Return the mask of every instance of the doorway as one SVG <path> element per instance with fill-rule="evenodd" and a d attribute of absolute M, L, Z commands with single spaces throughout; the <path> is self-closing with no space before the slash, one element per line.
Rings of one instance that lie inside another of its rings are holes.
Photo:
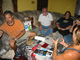
<path fill-rule="evenodd" d="M 2 0 L 0 0 L 0 16 L 2 13 Z"/>
<path fill-rule="evenodd" d="M 48 0 L 37 0 L 37 10 L 43 11 L 42 10 L 42 8 L 48 8 Z"/>
<path fill-rule="evenodd" d="M 12 0 L 13 4 L 14 12 L 18 12 L 17 7 L 17 0 Z"/>
<path fill-rule="evenodd" d="M 17 0 L 12 0 L 13 7 L 12 11 L 13 9 L 13 12 L 17 12 Z M 9 2 L 7 1 L 9 0 L 0 0 L 0 15 L 4 13 L 3 12 L 2 6 L 3 8 L 2 4 L 6 2 L 5 1 Z M 11 5 L 10 6 L 11 8 Z"/>

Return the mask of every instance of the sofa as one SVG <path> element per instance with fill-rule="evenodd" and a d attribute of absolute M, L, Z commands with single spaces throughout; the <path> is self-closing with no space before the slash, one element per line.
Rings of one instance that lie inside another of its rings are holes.
<path fill-rule="evenodd" d="M 41 11 L 34 10 L 32 11 L 25 11 L 13 13 L 14 18 L 21 20 L 21 21 L 24 25 L 24 20 L 25 22 L 24 18 L 26 17 L 30 17 L 33 18 L 33 24 L 35 27 L 34 26 L 32 30 L 34 30 L 36 32 L 34 29 L 39 27 L 38 24 L 38 20 L 39 16 L 41 13 Z M 5 46 L 9 48 L 9 45 L 8 47 L 9 44 L 7 45 L 6 39 L 7 40 L 9 36 L 5 33 L 1 36 L 3 37 L 0 37 L 0 49 L 5 47 Z M 53 28 L 56 27 L 55 23 L 60 17 L 65 16 L 63 14 L 56 12 L 50 12 L 52 15 L 54 19 L 54 23 Z M 4 22 L 5 20 L 3 15 L 0 15 L 0 27 Z M 2 54 L 1 58 L 3 56 Z M 10 56 L 9 58 L 11 58 Z M 39 30 L 39 29 L 38 28 L 38 30 Z M 12 50 L 12 52 L 13 52 L 13 51 Z M 7 55 L 8 55 L 8 54 L 7 53 Z"/>

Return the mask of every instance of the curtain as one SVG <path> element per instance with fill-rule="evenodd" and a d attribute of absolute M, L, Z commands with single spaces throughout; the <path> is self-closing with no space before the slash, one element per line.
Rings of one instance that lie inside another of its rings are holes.
<path fill-rule="evenodd" d="M 3 0 L 2 7 L 3 13 L 7 10 L 11 11 L 12 13 L 13 11 L 13 5 L 12 0 Z"/>

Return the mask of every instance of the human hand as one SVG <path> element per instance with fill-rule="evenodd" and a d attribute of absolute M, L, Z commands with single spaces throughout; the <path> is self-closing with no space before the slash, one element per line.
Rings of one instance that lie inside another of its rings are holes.
<path fill-rule="evenodd" d="M 2 36 L 3 32 L 4 31 L 0 31 L 0 38 Z"/>
<path fill-rule="evenodd" d="M 40 26 L 40 30 L 42 30 L 42 26 Z"/>
<path fill-rule="evenodd" d="M 77 21 L 73 21 L 73 25 L 74 27 L 77 23 Z"/>
<path fill-rule="evenodd" d="M 65 29 L 64 28 L 58 27 L 59 30 L 65 31 Z"/>
<path fill-rule="evenodd" d="M 80 21 L 78 20 L 76 20 L 76 24 L 79 25 L 80 25 Z"/>
<path fill-rule="evenodd" d="M 62 28 L 58 27 L 59 30 Z"/>
<path fill-rule="evenodd" d="M 10 41 L 12 42 L 16 42 L 15 38 L 11 38 Z"/>
<path fill-rule="evenodd" d="M 66 47 L 68 47 L 68 44 L 65 43 L 63 37 L 62 40 L 60 43 L 62 45 Z"/>
<path fill-rule="evenodd" d="M 67 30 L 65 28 L 61 28 L 62 32 L 63 31 Z"/>
<path fill-rule="evenodd" d="M 48 27 L 51 29 L 52 29 L 52 26 Z"/>
<path fill-rule="evenodd" d="M 9 42 L 10 46 L 14 46 L 15 42 L 16 42 L 14 38 L 10 39 Z"/>
<path fill-rule="evenodd" d="M 58 42 L 59 39 L 55 40 L 53 38 L 53 44 L 56 46 Z"/>
<path fill-rule="evenodd" d="M 63 45 L 65 42 L 64 43 L 64 38 L 60 39 L 63 40 L 59 43 Z"/>

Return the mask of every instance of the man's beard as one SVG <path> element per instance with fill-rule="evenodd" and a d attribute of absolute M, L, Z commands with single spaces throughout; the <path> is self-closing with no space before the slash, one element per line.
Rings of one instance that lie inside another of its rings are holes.
<path fill-rule="evenodd" d="M 8 25 L 11 25 L 11 23 L 13 23 L 13 21 L 7 21 L 7 23 Z M 12 25 L 13 25 L 13 24 Z"/>

